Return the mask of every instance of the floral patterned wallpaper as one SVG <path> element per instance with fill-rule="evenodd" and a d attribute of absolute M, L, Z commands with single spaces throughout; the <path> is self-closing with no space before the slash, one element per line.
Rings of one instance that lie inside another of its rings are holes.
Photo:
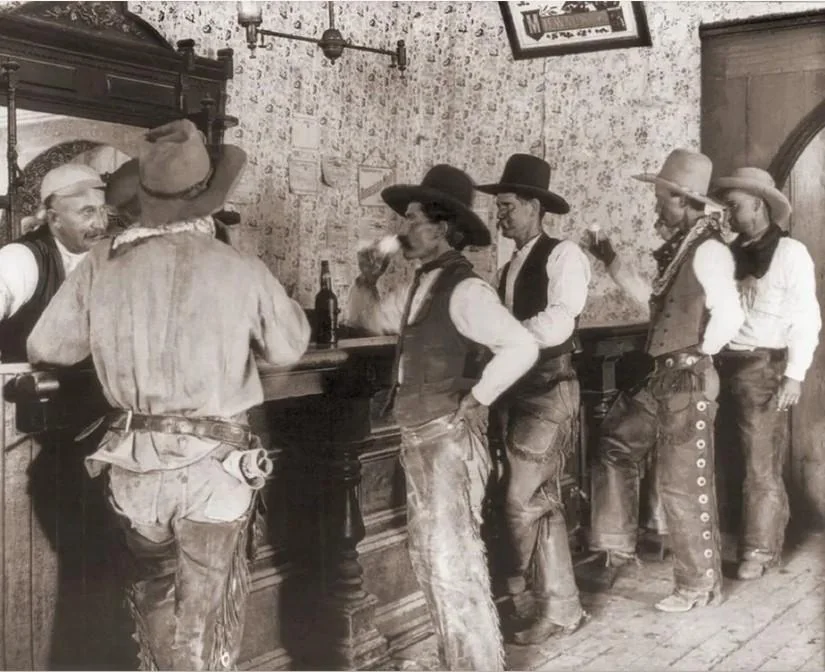
<path fill-rule="evenodd" d="M 218 48 L 235 48 L 235 76 L 229 83 L 228 111 L 241 121 L 226 137 L 249 152 L 250 164 L 232 204 L 244 217 L 232 240 L 237 246 L 263 258 L 304 306 L 310 306 L 318 284 L 320 259 L 330 259 L 336 289 L 342 301 L 357 271 L 354 252 L 359 243 L 398 226 L 389 208 L 358 205 L 358 167 L 362 162 L 394 165 L 397 182 L 418 182 L 430 165 L 446 161 L 467 170 L 477 182 L 495 181 L 510 153 L 527 151 L 543 156 L 554 166 L 551 187 L 566 197 L 572 207 L 569 215 L 548 217 L 548 231 L 578 240 L 586 227 L 596 222 L 616 240 L 618 249 L 652 272 L 649 250 L 654 246 L 652 188 L 629 178 L 641 170 L 655 170 L 673 147 L 698 148 L 700 135 L 700 23 L 808 10 L 825 6 L 825 2 L 645 2 L 653 47 L 513 61 L 497 2 L 336 2 L 336 27 L 357 43 L 391 48 L 399 38 L 406 41 L 410 67 L 404 75 L 388 67 L 389 58 L 349 50 L 332 66 L 314 45 L 275 38 L 252 59 L 236 20 L 236 2 L 155 2 L 131 0 L 128 7 L 158 29 L 171 42 L 194 37 L 198 53 L 214 57 Z M 582 325 L 628 323 L 645 317 L 620 294 L 596 260 L 590 296 Z M 319 37 L 328 24 L 324 2 L 266 2 L 262 3 L 265 28 Z M 478 270 L 488 278 L 509 255 L 508 245 L 470 253 Z M 318 149 L 293 148 L 295 124 L 309 119 L 318 126 Z M 292 193 L 289 172 L 300 167 L 315 175 L 316 193 Z M 384 283 L 395 284 L 411 275 L 410 266 L 401 260 L 392 263 Z M 340 166 L 331 187 L 320 180 L 320 161 L 333 160 Z M 493 199 L 479 193 L 475 207 L 493 227 Z"/>

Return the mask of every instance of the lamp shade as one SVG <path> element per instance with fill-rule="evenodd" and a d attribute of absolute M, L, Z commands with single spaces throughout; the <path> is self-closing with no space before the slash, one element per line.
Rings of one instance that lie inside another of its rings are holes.
<path fill-rule="evenodd" d="M 241 1 L 237 3 L 238 11 L 238 20 L 241 25 L 256 24 L 260 24 L 262 21 L 262 7 L 260 2 Z"/>

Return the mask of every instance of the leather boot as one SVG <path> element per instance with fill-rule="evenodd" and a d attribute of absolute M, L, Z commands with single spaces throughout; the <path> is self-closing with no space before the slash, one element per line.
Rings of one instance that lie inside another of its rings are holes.
<path fill-rule="evenodd" d="M 574 633 L 585 623 L 590 619 L 589 614 L 582 609 L 580 616 L 571 624 L 566 627 L 556 623 L 549 618 L 547 605 L 543 604 L 540 608 L 539 613 L 539 617 L 526 629 L 516 632 L 513 636 L 514 643 L 522 645 L 534 645 L 543 643 L 552 636 L 568 636 Z"/>

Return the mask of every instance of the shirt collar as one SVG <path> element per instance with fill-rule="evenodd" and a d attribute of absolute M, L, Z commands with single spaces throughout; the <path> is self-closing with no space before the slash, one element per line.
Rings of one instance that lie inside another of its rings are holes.
<path fill-rule="evenodd" d="M 532 249 L 535 245 L 538 240 L 541 236 L 541 232 L 532 238 L 521 248 L 516 248 L 513 253 L 513 258 L 521 256 L 526 256 Z"/>

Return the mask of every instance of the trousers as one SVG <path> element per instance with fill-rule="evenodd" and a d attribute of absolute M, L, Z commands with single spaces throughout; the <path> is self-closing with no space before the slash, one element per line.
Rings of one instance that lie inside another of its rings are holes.
<path fill-rule="evenodd" d="M 507 591 L 516 595 L 526 589 L 526 575 L 533 575 L 533 593 L 543 605 L 543 611 L 551 621 L 563 626 L 573 625 L 580 619 L 582 611 L 573 568 L 561 491 L 561 480 L 566 460 L 574 453 L 580 400 L 579 389 L 570 355 L 563 355 L 549 362 L 543 362 L 540 370 L 530 373 L 507 393 L 496 408 L 500 415 L 500 427 L 504 429 L 505 465 L 505 499 L 504 508 L 509 561 Z"/>
<path fill-rule="evenodd" d="M 750 352 L 724 351 L 717 357 L 722 387 L 720 406 L 735 427 L 745 466 L 745 477 L 743 485 L 743 517 L 738 550 L 742 559 L 754 556 L 769 565 L 777 562 L 781 555 L 786 527 L 790 517 L 788 499 L 782 472 L 787 445 L 788 415 L 776 409 L 776 394 L 783 377 L 786 360 L 785 352 L 762 349 Z"/>
<path fill-rule="evenodd" d="M 485 550 L 480 531 L 482 502 L 491 468 L 491 459 L 486 446 L 462 424 L 451 426 L 448 415 L 414 427 L 402 427 L 401 463 L 404 469 L 407 492 L 408 542 L 411 564 L 426 601 L 437 636 L 441 668 L 451 670 L 503 671 L 503 647 L 496 608 L 492 599 L 490 579 Z"/>
<path fill-rule="evenodd" d="M 109 470 L 109 504 L 119 518 L 124 535 L 127 560 L 127 600 L 136 625 L 136 636 L 140 649 L 140 669 L 197 670 L 234 670 L 240 649 L 249 579 L 246 551 L 246 533 L 254 500 L 251 488 L 225 471 L 218 459 L 209 455 L 190 466 L 174 470 L 137 473 L 113 465 Z"/>
<path fill-rule="evenodd" d="M 674 566 L 674 584 L 679 590 L 712 593 L 714 599 L 721 598 L 721 547 L 715 485 L 713 428 L 717 407 L 719 377 L 709 356 L 704 356 L 690 366 L 668 368 L 658 365 L 641 390 L 634 395 L 620 394 L 604 420 L 592 479 L 591 550 L 634 554 L 637 540 L 639 504 L 639 487 L 643 461 L 652 449 L 657 450 L 655 464 L 659 496 L 669 534 Z"/>

